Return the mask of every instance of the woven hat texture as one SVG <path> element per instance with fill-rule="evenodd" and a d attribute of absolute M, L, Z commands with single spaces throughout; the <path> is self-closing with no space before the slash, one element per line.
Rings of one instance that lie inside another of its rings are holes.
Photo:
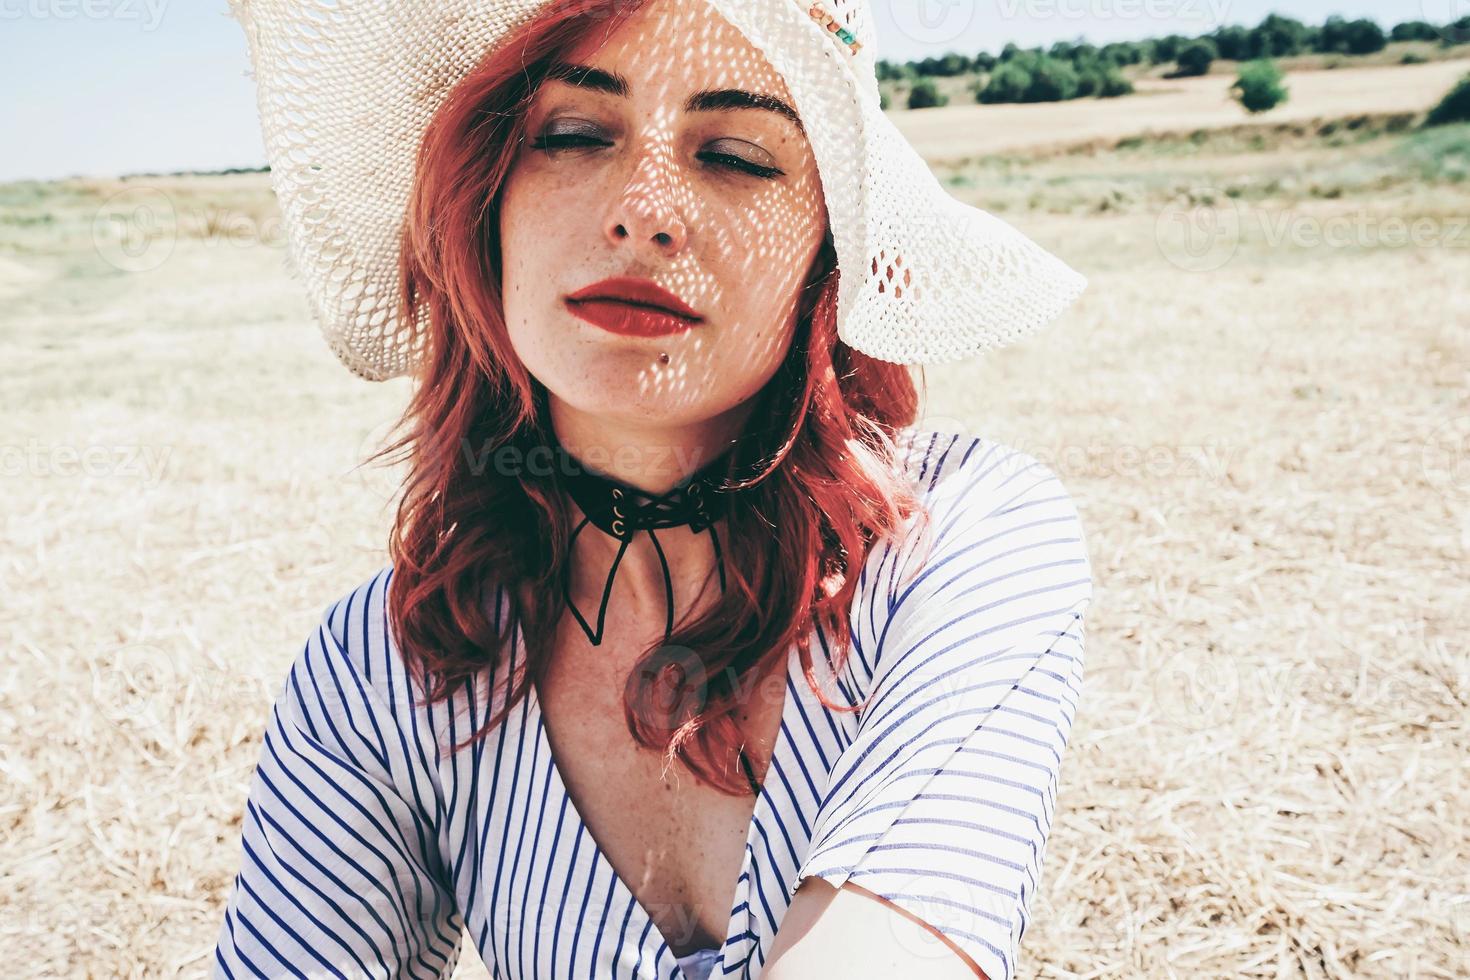
<path fill-rule="evenodd" d="M 231 11 L 245 30 L 254 72 L 263 137 L 287 233 L 289 264 L 304 284 L 311 308 L 334 354 L 363 379 L 380 380 L 411 373 L 419 352 L 422 324 L 400 322 L 397 312 L 400 228 L 409 198 L 419 140 L 450 90 L 507 34 L 533 17 L 548 0 L 230 0 Z M 953 199 L 880 107 L 872 17 L 868 0 L 697 0 L 743 33 L 783 77 L 807 135 L 818 168 L 840 273 L 836 316 L 840 339 L 870 356 L 902 364 L 950 362 L 1008 344 L 1055 319 L 1085 290 L 1086 278 L 994 214 Z"/>

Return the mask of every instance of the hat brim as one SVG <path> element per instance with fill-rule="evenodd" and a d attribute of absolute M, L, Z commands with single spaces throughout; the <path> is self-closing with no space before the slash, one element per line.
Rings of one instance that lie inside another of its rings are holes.
<path fill-rule="evenodd" d="M 411 373 L 422 350 L 425 322 L 399 322 L 401 231 L 422 134 L 452 88 L 503 38 L 534 15 L 548 0 L 426 0 L 421 4 L 339 3 L 304 13 L 300 0 L 229 0 L 249 40 L 272 182 L 287 231 L 287 267 L 302 280 L 310 309 L 331 349 L 355 375 L 374 381 Z M 951 197 L 881 108 L 870 49 L 854 55 L 810 17 L 803 3 L 764 0 L 706 0 L 712 9 L 743 33 L 784 79 L 812 144 L 839 266 L 837 333 L 844 342 L 872 357 L 903 364 L 951 362 L 1011 343 L 1060 315 L 1085 289 L 1086 279 L 1003 220 Z"/>

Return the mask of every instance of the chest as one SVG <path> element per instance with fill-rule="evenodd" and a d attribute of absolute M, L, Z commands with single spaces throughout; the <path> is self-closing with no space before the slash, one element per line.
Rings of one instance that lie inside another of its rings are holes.
<path fill-rule="evenodd" d="M 731 796 L 706 784 L 677 759 L 666 766 L 662 752 L 637 745 L 627 727 L 621 700 L 629 669 L 588 667 L 599 662 L 628 664 L 638 653 L 633 646 L 616 655 L 606 648 L 615 638 L 608 637 L 601 646 L 584 650 L 558 650 L 535 694 L 550 750 L 573 807 L 612 869 L 646 911 L 675 954 L 723 944 L 756 804 L 754 795 Z M 758 780 L 763 780 L 780 728 L 784 703 L 783 677 L 742 684 L 742 708 L 735 716 L 746 739 L 745 749 Z M 733 774 L 743 773 L 733 747 L 725 761 Z"/>

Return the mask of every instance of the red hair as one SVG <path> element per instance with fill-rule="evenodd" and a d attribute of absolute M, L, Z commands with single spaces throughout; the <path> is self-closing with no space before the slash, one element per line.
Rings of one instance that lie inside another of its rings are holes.
<path fill-rule="evenodd" d="M 572 0 L 550 5 L 501 44 L 455 87 L 424 133 L 402 240 L 402 306 L 406 322 L 422 324 L 415 392 L 396 427 L 408 433 L 372 458 L 406 447 L 409 466 L 390 539 L 393 572 L 386 602 L 394 639 L 435 703 L 510 657 L 517 626 L 525 640 L 525 661 L 506 693 L 505 705 L 452 751 L 488 735 L 546 671 L 556 626 L 566 607 L 560 585 L 573 517 L 565 497 L 541 479 L 476 465 L 506 447 L 518 452 L 547 443 L 546 390 L 529 374 L 510 346 L 502 308 L 498 198 L 524 132 L 524 112 L 548 66 L 595 29 L 607 32 L 641 5 L 641 0 Z M 735 692 L 785 666 L 791 643 L 798 644 L 805 676 L 824 704 L 837 711 L 856 707 L 828 702 L 812 671 L 811 635 L 818 629 L 834 670 L 841 671 L 849 644 L 849 617 L 860 572 L 873 543 L 891 534 L 915 510 L 916 498 L 895 457 L 894 430 L 914 424 L 918 407 L 914 379 L 905 367 L 867 357 L 836 338 L 836 262 L 829 231 L 813 268 L 819 273 L 799 306 L 797 327 L 788 355 L 761 394 L 749 427 L 731 452 L 728 483 L 741 488 L 720 535 L 729 572 L 725 592 L 709 609 L 648 650 L 630 675 L 623 699 L 628 729 L 638 743 L 682 759 L 695 774 L 732 795 L 750 791 L 741 771 L 729 764 L 743 739 L 732 717 Z M 684 670 L 677 712 L 657 688 L 671 663 Z M 505 595 L 512 597 L 510 617 L 498 615 Z"/>

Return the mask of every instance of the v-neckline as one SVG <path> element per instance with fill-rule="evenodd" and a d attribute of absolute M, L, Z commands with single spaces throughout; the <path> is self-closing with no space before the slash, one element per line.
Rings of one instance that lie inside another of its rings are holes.
<path fill-rule="evenodd" d="M 743 925 L 735 929 L 741 918 L 741 908 L 748 898 L 754 845 L 771 798 L 773 777 L 779 764 L 785 765 L 788 746 L 788 717 L 793 708 L 792 680 L 793 662 L 799 660 L 796 645 L 792 644 L 786 651 L 786 666 L 781 719 L 774 740 L 770 757 L 746 832 L 740 871 L 732 887 L 727 906 L 729 916 L 711 973 L 723 966 L 734 935 L 744 936 L 748 932 Z M 551 746 L 536 685 L 528 684 L 526 699 L 528 725 L 534 726 L 538 752 L 544 753 L 551 776 L 552 791 L 576 820 L 578 834 L 584 833 L 592 844 L 596 867 L 611 877 L 614 888 L 635 911 L 639 935 L 646 927 L 659 937 L 658 951 L 655 956 L 655 969 L 666 950 L 672 962 L 672 980 L 685 980 L 685 976 L 672 949 L 651 915 L 617 871 L 591 831 L 569 790 Z M 515 625 L 517 652 L 524 657 L 523 639 L 518 620 Z"/>

